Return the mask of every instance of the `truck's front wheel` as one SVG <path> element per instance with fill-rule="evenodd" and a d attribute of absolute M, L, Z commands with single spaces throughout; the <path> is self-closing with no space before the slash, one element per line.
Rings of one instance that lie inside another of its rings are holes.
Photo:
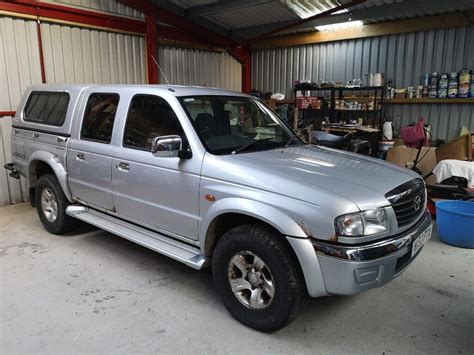
<path fill-rule="evenodd" d="M 241 322 L 255 329 L 262 331 L 274 331 L 283 327 L 296 317 L 307 295 L 304 280 L 296 258 L 281 235 L 265 227 L 256 225 L 244 225 L 235 228 L 226 233 L 219 241 L 214 251 L 212 265 L 213 276 L 216 289 L 223 303 L 232 316 Z"/>
<path fill-rule="evenodd" d="M 71 217 L 66 214 L 66 208 L 69 203 L 56 177 L 52 174 L 44 174 L 38 181 L 36 188 L 36 193 L 35 197 L 36 201 L 36 206 L 39 217 L 43 225 L 50 233 L 57 234 L 62 234 L 72 230 L 77 226 L 77 220 Z"/>

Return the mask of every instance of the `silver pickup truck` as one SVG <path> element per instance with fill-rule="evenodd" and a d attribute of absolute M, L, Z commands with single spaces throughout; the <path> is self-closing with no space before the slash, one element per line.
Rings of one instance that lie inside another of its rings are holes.
<path fill-rule="evenodd" d="M 307 296 L 348 295 L 381 286 L 401 274 L 416 257 L 431 234 L 431 219 L 426 210 L 426 192 L 423 180 L 413 172 L 382 161 L 351 153 L 306 144 L 270 109 L 261 101 L 245 94 L 208 88 L 156 85 L 152 86 L 37 85 L 27 89 L 14 119 L 12 131 L 13 162 L 5 166 L 13 177 L 24 176 L 29 182 L 31 199 L 45 228 L 54 235 L 71 231 L 81 220 L 163 254 L 196 269 L 202 269 L 211 264 L 215 287 L 226 308 L 237 319 L 248 326 L 264 331 L 279 329 L 295 318 Z"/>

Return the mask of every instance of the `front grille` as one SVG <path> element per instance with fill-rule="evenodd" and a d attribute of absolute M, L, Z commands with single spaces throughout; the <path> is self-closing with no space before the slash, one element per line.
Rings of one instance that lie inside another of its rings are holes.
<path fill-rule="evenodd" d="M 425 186 L 423 180 L 419 179 L 415 179 L 399 186 L 388 193 L 385 196 L 390 202 L 397 218 L 398 226 L 401 227 L 405 226 L 413 222 L 423 211 L 425 204 Z"/>

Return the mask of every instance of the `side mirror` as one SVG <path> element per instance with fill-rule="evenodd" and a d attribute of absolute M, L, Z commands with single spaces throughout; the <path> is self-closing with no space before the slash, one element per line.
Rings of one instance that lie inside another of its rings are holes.
<path fill-rule="evenodd" d="M 186 151 L 182 149 L 183 144 L 181 136 L 175 135 L 168 135 L 166 136 L 160 136 L 153 138 L 151 147 L 151 151 L 154 156 L 159 157 L 177 157 L 185 159 L 189 159 L 192 155 L 190 151 Z"/>

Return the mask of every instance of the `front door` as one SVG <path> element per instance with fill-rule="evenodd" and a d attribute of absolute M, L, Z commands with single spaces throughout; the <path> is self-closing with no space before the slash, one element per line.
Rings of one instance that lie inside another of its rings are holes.
<path fill-rule="evenodd" d="M 182 137 L 186 141 L 185 135 L 178 118 L 166 100 L 158 96 L 152 95 L 135 95 L 131 100 L 123 134 L 122 148 L 119 155 L 112 160 L 113 199 L 118 214 L 153 229 L 169 234 L 193 239 L 197 239 L 199 211 L 198 206 L 201 161 L 196 156 L 189 159 L 182 159 L 175 157 L 155 157 L 151 152 L 151 142 L 154 137 L 174 134 Z"/>
<path fill-rule="evenodd" d="M 72 196 L 87 204 L 109 210 L 114 211 L 112 195 L 112 188 L 111 175 L 112 159 L 110 155 L 114 148 L 110 146 L 115 118 L 119 100 L 119 95 L 114 93 L 93 93 L 89 95 L 78 136 L 71 139 L 67 155 L 68 181 Z"/>

